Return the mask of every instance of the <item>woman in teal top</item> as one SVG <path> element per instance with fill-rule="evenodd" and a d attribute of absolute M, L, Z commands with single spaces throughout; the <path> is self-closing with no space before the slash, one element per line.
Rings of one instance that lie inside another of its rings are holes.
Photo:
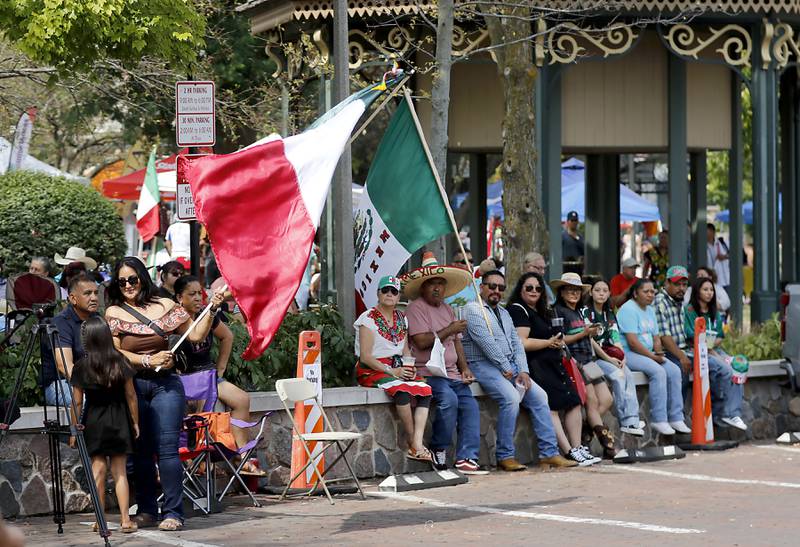
<path fill-rule="evenodd" d="M 695 332 L 694 326 L 696 318 L 703 317 L 706 321 L 706 332 L 708 348 L 708 365 L 712 404 L 712 415 L 717 426 L 720 420 L 722 424 L 746 431 L 747 426 L 740 416 L 743 396 L 743 385 L 733 383 L 733 372 L 730 362 L 730 357 L 720 348 L 724 336 L 722 315 L 717 308 L 717 300 L 713 281 L 708 278 L 697 278 L 693 283 L 689 305 L 684 308 L 684 328 L 688 339 L 693 341 Z"/>

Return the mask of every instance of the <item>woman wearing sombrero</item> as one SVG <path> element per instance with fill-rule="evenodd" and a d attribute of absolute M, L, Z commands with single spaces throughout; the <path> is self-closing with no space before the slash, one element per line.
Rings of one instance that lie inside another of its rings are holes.
<path fill-rule="evenodd" d="M 423 444 L 423 435 L 428 416 L 432 392 L 431 387 L 418 376 L 408 343 L 406 316 L 396 308 L 401 287 L 400 281 L 395 276 L 385 276 L 378 282 L 378 304 L 362 314 L 355 322 L 355 350 L 358 356 L 356 371 L 358 383 L 365 387 L 379 387 L 394 399 L 397 411 L 404 429 L 408 445 L 407 458 L 431 462 L 431 453 Z M 417 406 L 412 413 L 412 398 Z"/>

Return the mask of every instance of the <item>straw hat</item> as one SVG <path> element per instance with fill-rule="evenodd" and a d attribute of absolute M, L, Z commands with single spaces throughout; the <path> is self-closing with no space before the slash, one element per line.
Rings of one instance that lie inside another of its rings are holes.
<path fill-rule="evenodd" d="M 428 280 L 436 278 L 443 278 L 447 283 L 445 291 L 445 297 L 449 297 L 458 293 L 471 283 L 471 277 L 469 272 L 459 267 L 439 265 L 437 260 L 432 252 L 426 252 L 423 256 L 422 267 L 411 271 L 399 277 L 401 282 L 405 296 L 410 299 L 418 298 L 421 286 Z"/>
<path fill-rule="evenodd" d="M 63 265 L 67 265 L 73 262 L 82 262 L 89 270 L 93 270 L 97 268 L 97 264 L 95 260 L 87 256 L 85 250 L 79 247 L 75 247 L 73 246 L 68 249 L 64 256 L 56 253 L 54 257 L 55 264 Z"/>
<path fill-rule="evenodd" d="M 562 274 L 561 278 L 550 282 L 551 287 L 556 293 L 561 287 L 568 286 L 581 288 L 583 293 L 586 293 L 591 287 L 591 285 L 583 283 L 579 274 L 572 272 L 569 272 Z"/>

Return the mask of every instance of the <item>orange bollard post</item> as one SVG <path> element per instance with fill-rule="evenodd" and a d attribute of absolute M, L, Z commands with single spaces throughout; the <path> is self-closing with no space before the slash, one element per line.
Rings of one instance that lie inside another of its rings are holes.
<path fill-rule="evenodd" d="M 698 317 L 695 321 L 694 352 L 693 383 L 692 432 L 692 445 L 704 445 L 714 441 L 708 360 L 708 349 L 706 341 L 706 323 L 704 318 Z"/>
<path fill-rule="evenodd" d="M 320 406 L 322 402 L 321 339 L 319 331 L 304 331 L 299 334 L 297 365 L 297 377 L 307 379 L 316 386 Z M 312 432 L 323 432 L 322 416 L 314 405 L 296 402 L 294 412 L 294 419 L 296 427 L 301 433 Z M 307 456 L 299 440 L 293 440 L 292 447 L 291 472 L 292 476 L 306 464 Z M 312 465 L 292 483 L 291 488 L 307 489 L 317 482 Z M 309 448 L 315 461 L 314 465 L 319 469 L 321 474 L 324 469 L 324 456 L 320 454 L 321 448 L 314 442 L 309 442 Z"/>

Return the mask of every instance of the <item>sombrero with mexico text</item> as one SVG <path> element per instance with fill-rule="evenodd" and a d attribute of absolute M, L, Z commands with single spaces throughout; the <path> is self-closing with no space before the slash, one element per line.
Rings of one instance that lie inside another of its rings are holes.
<path fill-rule="evenodd" d="M 461 268 L 453 266 L 439 265 L 437 260 L 432 252 L 425 252 L 422 261 L 422 266 L 403 275 L 399 278 L 403 288 L 403 292 L 407 298 L 414 299 L 419 297 L 420 289 L 425 281 L 436 278 L 441 278 L 445 279 L 447 283 L 445 291 L 445 297 L 449 297 L 458 293 L 471 283 L 471 276 L 469 272 Z"/>

